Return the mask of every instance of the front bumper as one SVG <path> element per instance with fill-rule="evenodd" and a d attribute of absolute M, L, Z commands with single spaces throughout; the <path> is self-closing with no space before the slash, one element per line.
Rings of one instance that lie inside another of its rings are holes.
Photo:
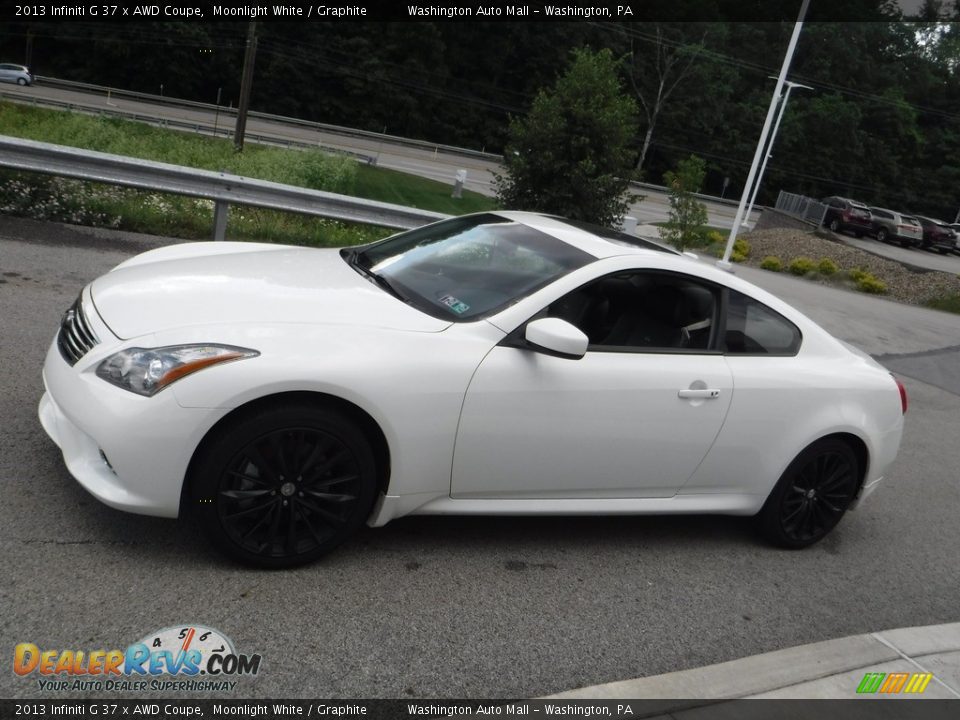
<path fill-rule="evenodd" d="M 162 392 L 151 398 L 142 397 L 108 384 L 93 374 L 97 365 L 112 349 L 96 348 L 72 368 L 64 361 L 54 340 L 48 351 L 43 373 L 45 392 L 39 403 L 39 419 L 46 432 L 61 449 L 67 469 L 84 488 L 104 504 L 125 511 L 163 517 L 178 517 L 180 507 L 181 491 L 189 463 L 197 444 L 224 411 L 180 407 L 172 392 Z"/>

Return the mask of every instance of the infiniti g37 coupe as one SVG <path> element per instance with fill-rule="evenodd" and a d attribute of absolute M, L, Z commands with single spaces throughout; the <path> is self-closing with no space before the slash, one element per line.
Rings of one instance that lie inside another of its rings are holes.
<path fill-rule="evenodd" d="M 61 449 L 69 471 L 91 494 L 116 509 L 170 518 L 192 512 L 216 547 L 244 562 L 277 567 L 312 561 L 360 528 L 411 514 L 603 514 L 714 513 L 754 516 L 762 533 L 780 546 L 804 547 L 821 539 L 880 483 L 898 452 L 907 400 L 903 386 L 875 361 L 833 337 L 786 303 L 737 277 L 658 245 L 610 230 L 534 213 L 496 212 L 445 220 L 362 247 L 339 250 L 229 242 L 193 243 L 166 247 L 131 258 L 84 288 L 65 316 L 47 355 L 39 413 L 44 429 Z"/>

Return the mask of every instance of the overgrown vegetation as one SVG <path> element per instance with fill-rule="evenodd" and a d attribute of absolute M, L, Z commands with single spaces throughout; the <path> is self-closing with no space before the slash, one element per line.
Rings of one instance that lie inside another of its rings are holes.
<path fill-rule="evenodd" d="M 954 313 L 960 314 L 960 294 L 954 294 L 950 295 L 946 295 L 929 300 L 925 305 L 928 307 Z"/>
<path fill-rule="evenodd" d="M 228 140 L 199 136 L 128 121 L 35 108 L 0 101 L 0 134 L 210 170 L 221 170 L 235 174 L 453 214 L 485 210 L 494 207 L 494 200 L 466 190 L 460 199 L 451 198 L 450 185 L 394 171 L 361 165 L 351 158 L 310 150 L 302 151 L 247 144 L 243 153 L 237 155 Z M 0 213 L 192 239 L 211 237 L 213 202 L 205 200 L 26 173 L 0 171 Z M 231 208 L 227 230 L 230 238 L 330 246 L 339 246 L 371 241 L 390 233 L 387 229 L 341 223 L 304 215 L 240 206 Z"/>
<path fill-rule="evenodd" d="M 624 95 L 618 77 L 618 63 L 608 49 L 595 53 L 587 49 L 575 50 L 569 68 L 550 89 L 538 93 L 527 116 L 511 118 L 508 142 L 504 151 L 505 174 L 496 176 L 495 184 L 498 198 L 503 207 L 546 212 L 604 225 L 617 225 L 626 213 L 629 198 L 628 189 L 633 170 L 631 147 L 636 125 L 636 108 L 633 100 Z"/>
<path fill-rule="evenodd" d="M 773 256 L 767 256 L 760 262 L 760 267 L 763 269 L 774 272 L 781 272 L 783 269 L 783 264 L 779 257 Z"/>

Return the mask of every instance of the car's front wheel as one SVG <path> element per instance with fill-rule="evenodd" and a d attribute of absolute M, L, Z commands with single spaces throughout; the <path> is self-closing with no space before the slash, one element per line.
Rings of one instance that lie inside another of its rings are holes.
<path fill-rule="evenodd" d="M 365 435 L 351 419 L 333 409 L 300 403 L 272 406 L 240 417 L 220 428 L 199 457 L 191 478 L 191 499 L 205 533 L 218 548 L 238 561 L 265 567 L 288 567 L 311 562 L 331 550 L 356 531 L 369 516 L 376 495 L 376 469 L 373 450 Z"/>
<path fill-rule="evenodd" d="M 829 229 L 835 233 L 840 231 L 840 223 L 838 219 L 832 219 L 829 224 Z"/>
<path fill-rule="evenodd" d="M 790 464 L 772 491 L 758 517 L 760 530 L 767 539 L 778 545 L 789 548 L 803 548 L 818 542 L 835 527 L 855 497 L 859 484 L 859 463 L 856 455 L 847 443 L 837 438 L 825 438 L 810 445 Z"/>
<path fill-rule="evenodd" d="M 27 85 L 27 81 L 23 78 L 18 78 L 17 80 L 17 84 L 21 86 L 25 86 Z"/>
<path fill-rule="evenodd" d="M 888 234 L 885 228 L 880 228 L 877 233 L 877 240 L 882 243 L 886 242 L 888 238 Z"/>

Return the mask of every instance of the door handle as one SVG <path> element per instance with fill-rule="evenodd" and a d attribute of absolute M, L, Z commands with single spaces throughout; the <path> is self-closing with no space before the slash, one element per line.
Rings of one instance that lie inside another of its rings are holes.
<path fill-rule="evenodd" d="M 686 399 L 714 399 L 720 396 L 720 389 L 687 389 L 678 391 L 678 397 Z"/>

